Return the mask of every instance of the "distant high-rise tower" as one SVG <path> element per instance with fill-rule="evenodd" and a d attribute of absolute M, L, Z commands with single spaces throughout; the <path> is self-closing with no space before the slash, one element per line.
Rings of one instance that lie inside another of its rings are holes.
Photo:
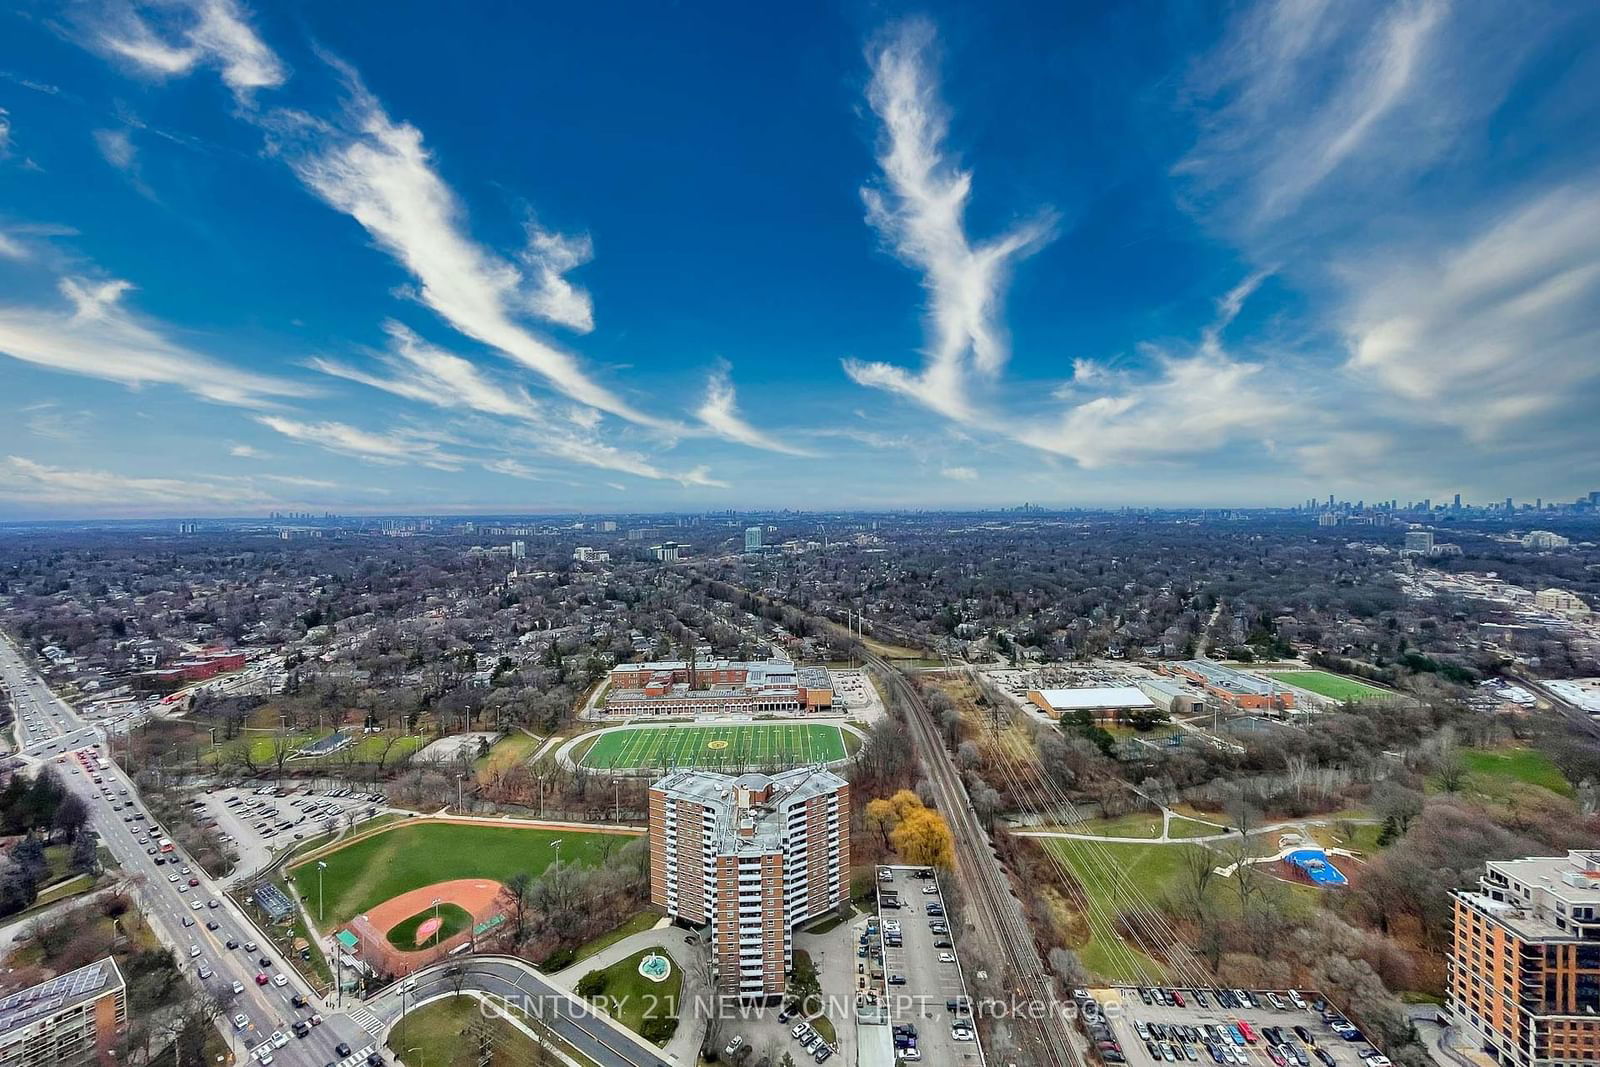
<path fill-rule="evenodd" d="M 513 540 L 510 544 L 510 554 L 511 558 L 518 559 L 526 558 L 527 552 L 527 545 L 525 540 Z"/>
<path fill-rule="evenodd" d="M 1453 501 L 1453 508 L 1456 510 L 1460 510 L 1462 505 L 1460 493 L 1455 493 Z"/>
<path fill-rule="evenodd" d="M 759 552 L 763 546 L 763 526 L 751 526 L 745 529 L 744 540 L 744 549 L 746 553 Z"/>

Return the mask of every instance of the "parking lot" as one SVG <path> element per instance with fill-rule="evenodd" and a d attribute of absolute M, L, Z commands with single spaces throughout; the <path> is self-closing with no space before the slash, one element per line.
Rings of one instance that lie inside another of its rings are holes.
<path fill-rule="evenodd" d="M 929 868 L 882 867 L 878 876 L 879 913 L 876 931 L 869 930 L 865 951 L 871 980 L 881 979 L 894 1035 L 897 1059 L 905 1063 L 926 1060 L 942 1065 L 978 1067 L 982 1061 L 962 971 L 944 918 L 943 897 Z M 882 947 L 881 973 L 872 953 Z"/>
<path fill-rule="evenodd" d="M 1335 1009 L 1327 1007 L 1315 993 L 1282 991 L 1223 991 L 1221 1004 L 1216 991 L 1123 988 L 1094 991 L 1095 1000 L 1104 1006 L 1105 1023 L 1111 1027 L 1127 1063 L 1139 1067 L 1180 1062 L 1208 1064 L 1252 1064 L 1265 1067 L 1391 1067 Z M 1334 1032 L 1340 1024 L 1353 1039 Z"/>
<path fill-rule="evenodd" d="M 275 851 L 344 826 L 353 815 L 358 824 L 385 811 L 386 800 L 379 794 L 339 789 L 317 790 L 291 783 L 284 786 L 244 786 L 222 789 L 195 798 L 207 816 L 216 821 L 219 834 L 240 853 L 238 870 L 246 872 L 260 868 Z"/>

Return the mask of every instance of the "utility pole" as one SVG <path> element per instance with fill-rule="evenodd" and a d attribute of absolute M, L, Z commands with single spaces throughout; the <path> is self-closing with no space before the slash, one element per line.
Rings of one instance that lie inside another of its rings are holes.
<path fill-rule="evenodd" d="M 319 892 L 319 902 L 318 917 L 319 925 L 323 920 L 323 872 L 328 864 L 322 861 L 318 861 L 317 865 Z"/>

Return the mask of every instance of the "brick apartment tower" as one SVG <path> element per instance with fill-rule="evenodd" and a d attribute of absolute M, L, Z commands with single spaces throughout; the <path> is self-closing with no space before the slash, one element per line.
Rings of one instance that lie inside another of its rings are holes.
<path fill-rule="evenodd" d="M 1573 850 L 1564 856 L 1488 862 L 1478 890 L 1455 892 L 1453 943 L 1449 959 L 1447 1011 L 1453 1022 L 1481 1050 L 1500 1063 L 1520 1067 L 1581 1064 L 1592 1067 L 1600 1056 L 1600 851 Z"/>
<path fill-rule="evenodd" d="M 736 776 L 694 771 L 673 773 L 651 786 L 649 819 L 652 901 L 677 920 L 710 926 L 714 979 L 720 993 L 749 999 L 781 995 L 792 962 L 792 929 L 847 902 L 849 894 L 849 785 L 843 778 L 820 768 L 799 768 L 771 776 L 753 773 Z"/>

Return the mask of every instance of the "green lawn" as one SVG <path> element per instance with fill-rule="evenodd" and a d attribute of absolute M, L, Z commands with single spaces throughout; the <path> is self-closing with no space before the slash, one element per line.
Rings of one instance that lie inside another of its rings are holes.
<path fill-rule="evenodd" d="M 1064 859 L 1087 894 L 1094 914 L 1093 933 L 1087 944 L 1073 947 L 1086 967 L 1097 976 L 1113 981 L 1149 984 L 1164 972 L 1164 966 L 1137 950 L 1131 943 L 1111 937 L 1117 915 L 1132 908 L 1136 898 L 1158 908 L 1161 902 L 1176 894 L 1184 878 L 1185 854 L 1207 846 L 1183 844 L 1117 844 L 1055 839 L 1047 843 Z M 1270 879 L 1264 886 L 1261 899 L 1277 910 L 1300 910 L 1317 906 L 1319 890 Z M 1231 879 L 1213 878 L 1206 897 L 1225 910 L 1237 908 Z M 1210 850 L 1217 866 L 1227 862 L 1221 853 Z"/>
<path fill-rule="evenodd" d="M 390 1033 L 388 1047 L 395 1056 L 416 1067 L 480 1067 L 476 1026 L 487 1028 L 492 1054 L 488 1067 L 519 1067 L 526 1064 L 544 1062 L 536 1043 L 504 1018 L 482 1012 L 480 1002 L 471 997 L 459 996 L 435 1001 L 407 1014 Z"/>
<path fill-rule="evenodd" d="M 1271 677 L 1286 683 L 1341 702 L 1354 702 L 1390 699 L 1396 694 L 1354 679 L 1319 670 L 1279 671 L 1269 672 Z"/>
<path fill-rule="evenodd" d="M 580 979 L 580 990 L 598 974 L 604 980 L 599 992 L 593 995 L 593 1001 L 603 1007 L 619 1023 L 646 1037 L 646 1023 L 651 1019 L 673 1020 L 677 1018 L 682 980 L 682 972 L 677 962 L 661 949 L 647 948 L 633 954 L 602 970 L 589 972 Z M 667 955 L 673 969 L 665 981 L 655 982 L 639 974 L 638 969 L 643 957 L 651 954 Z M 659 1045 L 665 1045 L 665 1039 L 654 1041 Z"/>
<path fill-rule="evenodd" d="M 1473 785 L 1486 793 L 1496 794 L 1504 793 L 1504 783 L 1521 783 L 1542 787 L 1564 796 L 1573 796 L 1573 787 L 1549 759 L 1542 753 L 1532 748 L 1498 748 L 1492 749 L 1470 748 L 1461 751 L 1463 762 L 1474 777 Z"/>
<path fill-rule="evenodd" d="M 599 769 L 681 767 L 759 766 L 770 762 L 782 766 L 842 760 L 847 755 L 841 729 L 835 725 L 811 723 L 788 724 L 742 724 L 725 726 L 663 725 L 633 727 L 599 736 L 581 758 L 584 766 Z"/>
<path fill-rule="evenodd" d="M 242 737 L 222 743 L 201 758 L 204 763 L 229 762 L 241 747 L 248 746 L 250 761 L 260 768 L 276 767 L 277 731 L 251 729 Z M 383 750 L 392 735 L 382 734 L 359 735 L 353 743 L 354 761 L 358 763 L 376 763 L 383 755 Z M 401 736 L 389 749 L 386 766 L 397 765 L 424 746 L 427 739 L 419 735 Z M 328 756 L 310 757 L 291 757 L 284 762 L 285 769 L 313 767 L 338 762 L 348 757 L 346 750 Z M 313 743 L 332 731 L 308 732 L 288 735 L 289 752 Z"/>
<path fill-rule="evenodd" d="M 473 917 L 464 909 L 454 904 L 444 902 L 436 911 L 441 924 L 439 929 L 420 947 L 417 941 L 417 930 L 426 922 L 435 917 L 435 909 L 429 908 L 401 922 L 389 930 L 386 937 L 390 944 L 403 951 L 412 951 L 441 942 L 469 928 Z"/>
<path fill-rule="evenodd" d="M 488 754 L 475 761 L 474 769 L 479 781 L 487 781 L 493 772 L 506 770 L 529 759 L 545 739 L 531 736 L 514 729 L 493 746 Z"/>
<path fill-rule="evenodd" d="M 325 922 L 336 926 L 400 893 L 443 881 L 464 878 L 486 878 L 503 882 L 519 872 L 538 876 L 558 855 L 565 861 L 596 865 L 606 853 L 622 847 L 631 839 L 624 835 L 441 823 L 405 823 L 323 856 L 322 888 Z M 315 914 L 318 898 L 318 873 L 315 862 L 299 864 L 291 873 L 291 879 Z"/>

